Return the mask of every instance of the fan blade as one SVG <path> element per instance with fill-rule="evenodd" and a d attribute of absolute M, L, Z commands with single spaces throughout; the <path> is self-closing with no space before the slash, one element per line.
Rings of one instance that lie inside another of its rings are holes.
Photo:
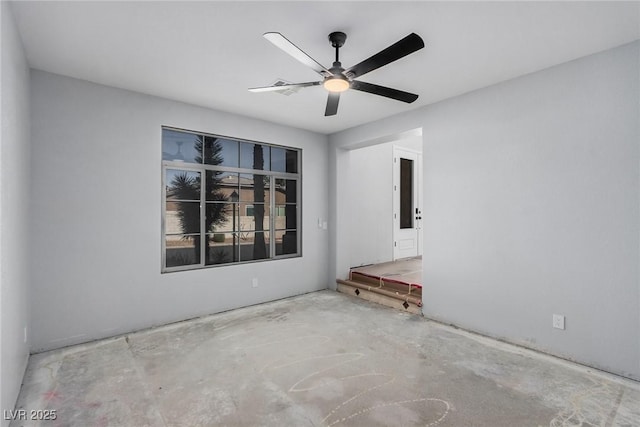
<path fill-rule="evenodd" d="M 424 47 L 424 42 L 420 36 L 412 32 L 411 34 L 392 45 L 356 65 L 349 68 L 344 72 L 351 78 L 356 78 L 376 69 L 402 58 Z"/>
<path fill-rule="evenodd" d="M 309 67 L 323 76 L 329 76 L 333 75 L 329 70 L 320 64 L 291 42 L 278 32 L 268 32 L 262 35 L 265 38 L 273 44 L 303 64 Z"/>
<path fill-rule="evenodd" d="M 288 84 L 278 85 L 263 87 L 249 88 L 248 90 L 251 92 L 266 92 L 283 90 L 297 88 L 321 85 L 321 82 L 304 82 L 306 83 Z"/>
<path fill-rule="evenodd" d="M 377 85 L 360 81 L 351 81 L 351 89 L 357 90 L 394 99 L 400 101 L 408 103 L 414 102 L 418 97 L 418 95 L 410 93 L 387 87 Z"/>
<path fill-rule="evenodd" d="M 340 93 L 332 92 L 330 92 L 328 96 L 327 103 L 325 111 L 325 116 L 332 116 L 337 114 L 338 105 L 340 97 Z"/>

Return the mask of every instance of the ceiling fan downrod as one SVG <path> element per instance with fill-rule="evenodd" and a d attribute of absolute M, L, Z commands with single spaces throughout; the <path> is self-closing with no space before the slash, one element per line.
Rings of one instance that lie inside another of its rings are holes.
<path fill-rule="evenodd" d="M 332 45 L 335 49 L 335 61 L 334 66 L 340 66 L 339 57 L 339 48 L 343 46 L 346 41 L 346 34 L 342 32 L 332 32 L 328 37 Z"/>
<path fill-rule="evenodd" d="M 344 44 L 346 40 L 346 34 L 342 32 L 333 32 L 329 35 L 329 39 L 332 45 L 335 49 L 335 61 L 329 71 L 331 75 L 324 78 L 323 86 L 331 93 L 337 94 L 350 88 L 351 82 L 344 74 L 344 70 L 339 60 L 339 50 Z"/>

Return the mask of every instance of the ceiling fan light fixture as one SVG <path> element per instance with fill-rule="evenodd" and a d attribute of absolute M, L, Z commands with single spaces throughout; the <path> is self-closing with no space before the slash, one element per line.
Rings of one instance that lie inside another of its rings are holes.
<path fill-rule="evenodd" d="M 328 91 L 335 93 L 340 93 L 348 90 L 350 86 L 350 82 L 346 78 L 342 76 L 333 76 L 326 79 L 323 83 L 324 88 Z"/>

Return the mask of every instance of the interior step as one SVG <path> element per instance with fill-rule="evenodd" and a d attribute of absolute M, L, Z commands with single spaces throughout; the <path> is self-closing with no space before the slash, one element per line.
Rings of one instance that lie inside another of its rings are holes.
<path fill-rule="evenodd" d="M 351 271 L 349 281 L 352 281 L 374 287 L 378 287 L 402 294 L 407 294 L 418 297 L 420 300 L 422 297 L 422 285 L 411 284 L 386 277 L 380 277 L 371 275 L 357 271 Z"/>
<path fill-rule="evenodd" d="M 408 288 L 405 284 L 403 289 L 403 285 L 397 284 L 398 289 L 386 286 L 380 286 L 379 282 L 371 283 L 363 283 L 357 280 L 357 282 L 352 275 L 352 280 L 345 280 L 337 279 L 337 290 L 341 292 L 361 298 L 373 302 L 415 314 L 422 315 L 422 309 L 421 288 L 420 295 L 417 295 L 416 289 L 412 289 L 412 293 L 408 293 Z"/>

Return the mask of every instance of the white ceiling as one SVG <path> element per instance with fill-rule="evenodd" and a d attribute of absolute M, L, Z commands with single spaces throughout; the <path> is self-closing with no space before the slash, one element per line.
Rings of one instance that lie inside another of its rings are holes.
<path fill-rule="evenodd" d="M 148 1 L 140 2 L 41 2 L 19 1 L 12 4 L 29 63 L 33 68 L 306 129 L 322 133 L 331 133 L 413 109 L 486 86 L 640 39 L 640 2 L 423 2 L 335 1 L 181 2 Z M 347 41 L 341 52 L 341 60 L 346 69 L 414 31 L 425 40 L 426 48 L 364 76 L 360 80 L 420 94 L 420 98 L 411 105 L 361 92 L 350 91 L 342 95 L 337 116 L 323 117 L 327 94 L 321 86 L 305 88 L 290 96 L 273 93 L 249 93 L 246 88 L 270 85 L 277 79 L 298 82 L 319 80 L 319 76 L 265 40 L 261 34 L 270 31 L 280 32 L 323 65 L 330 67 L 335 53 L 326 37 L 331 31 L 347 32 Z"/>

